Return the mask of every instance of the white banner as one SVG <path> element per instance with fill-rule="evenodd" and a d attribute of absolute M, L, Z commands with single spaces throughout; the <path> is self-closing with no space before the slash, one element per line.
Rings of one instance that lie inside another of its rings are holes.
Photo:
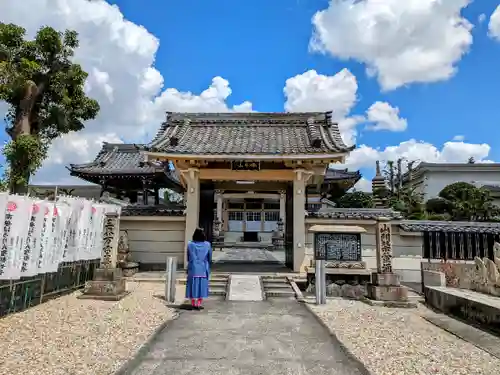
<path fill-rule="evenodd" d="M 97 259 L 101 257 L 103 228 L 106 212 L 112 212 L 121 213 L 121 207 L 113 205 L 97 203 L 80 198 L 70 197 L 60 197 L 56 202 L 36 199 L 25 196 L 11 195 L 4 193 L 0 193 L 0 262 L 0 280 L 14 279 L 33 276 L 42 273 L 56 272 L 61 262 L 70 262 Z"/>

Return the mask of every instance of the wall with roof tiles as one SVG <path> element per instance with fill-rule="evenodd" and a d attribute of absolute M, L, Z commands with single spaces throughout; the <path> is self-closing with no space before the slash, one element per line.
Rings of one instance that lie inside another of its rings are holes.
<path fill-rule="evenodd" d="M 148 217 L 122 217 L 120 223 L 120 231 L 128 231 L 129 244 L 132 260 L 139 263 L 142 270 L 164 270 L 167 257 L 176 255 L 179 267 L 183 264 L 184 256 L 185 217 L 172 217 L 150 216 Z"/>
<path fill-rule="evenodd" d="M 420 265 L 422 257 L 422 234 L 419 232 L 404 232 L 396 225 L 392 225 L 393 256 L 393 267 L 395 272 L 401 276 L 401 280 L 407 282 L 421 282 L 421 274 Z M 361 234 L 362 260 L 367 263 L 367 267 L 376 270 L 376 247 L 375 222 L 366 220 L 352 221 L 346 221 L 334 219 L 321 219 L 323 225 L 355 225 L 363 228 L 367 231 Z M 312 224 L 306 224 L 307 235 L 306 240 L 306 251 L 307 263 L 313 260 L 314 250 L 314 233 L 307 231 Z M 313 223 L 318 223 L 317 217 Z"/>

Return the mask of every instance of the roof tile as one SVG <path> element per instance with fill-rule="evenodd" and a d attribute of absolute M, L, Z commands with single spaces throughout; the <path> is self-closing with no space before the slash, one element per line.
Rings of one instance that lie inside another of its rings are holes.
<path fill-rule="evenodd" d="M 332 123 L 329 113 L 218 113 L 214 114 L 200 113 L 167 113 L 167 120 L 162 126 L 155 138 L 149 146 L 153 150 L 166 153 L 179 154 L 220 154 L 262 154 L 272 155 L 329 154 L 347 152 L 353 150 L 354 146 L 347 147 L 342 140 L 337 124 Z"/>

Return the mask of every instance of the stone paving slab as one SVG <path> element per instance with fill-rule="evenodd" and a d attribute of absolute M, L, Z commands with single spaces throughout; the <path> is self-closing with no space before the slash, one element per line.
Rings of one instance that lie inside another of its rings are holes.
<path fill-rule="evenodd" d="M 208 301 L 205 311 L 181 312 L 179 318 L 171 323 L 159 335 L 147 352 L 140 357 L 138 365 L 128 371 L 125 375 L 172 375 L 189 374 L 218 375 L 237 374 L 255 375 L 259 374 L 280 375 L 304 375 L 308 374 L 321 375 L 354 375 L 367 374 L 365 370 L 347 356 L 340 346 L 332 340 L 329 334 L 303 305 L 294 301 L 232 302 L 224 302 Z"/>
<path fill-rule="evenodd" d="M 230 301 L 263 301 L 263 294 L 262 285 L 260 281 L 260 277 L 255 275 L 230 275 L 229 280 L 229 290 L 227 299 Z"/>

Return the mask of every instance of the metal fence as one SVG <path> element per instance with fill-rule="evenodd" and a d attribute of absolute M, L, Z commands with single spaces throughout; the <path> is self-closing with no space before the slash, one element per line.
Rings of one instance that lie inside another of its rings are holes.
<path fill-rule="evenodd" d="M 493 248 L 495 242 L 499 242 L 500 235 L 492 233 L 462 232 L 428 231 L 424 231 L 423 236 L 423 258 L 433 259 L 454 260 L 473 260 L 476 256 L 482 258 L 487 257 L 493 260 L 494 252 Z"/>
<path fill-rule="evenodd" d="M 63 294 L 69 293 L 83 287 L 86 282 L 93 279 L 94 270 L 99 267 L 100 259 L 61 263 L 57 272 L 37 275 L 32 277 L 24 278 L 17 280 L 0 280 L 0 317 L 13 313 L 21 311 L 33 306 L 40 304 Z"/>

